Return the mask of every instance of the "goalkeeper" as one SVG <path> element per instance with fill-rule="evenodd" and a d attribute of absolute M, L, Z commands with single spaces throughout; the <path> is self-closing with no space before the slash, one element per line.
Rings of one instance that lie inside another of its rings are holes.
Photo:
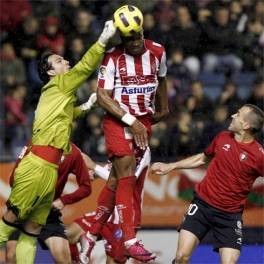
<path fill-rule="evenodd" d="M 94 72 L 102 58 L 108 41 L 114 34 L 116 30 L 112 21 L 107 21 L 105 25 L 104 29 L 97 42 L 88 50 L 79 63 L 78 63 L 70 70 L 69 62 L 59 55 L 53 54 L 46 54 L 40 58 L 38 68 L 40 77 L 44 84 L 36 111 L 32 134 L 32 145 L 30 153 L 23 158 L 16 169 L 14 175 L 14 181 L 9 198 L 7 202 L 7 210 L 0 222 L 0 246 L 4 245 L 8 238 L 17 228 L 22 226 L 23 232 L 19 238 L 16 250 L 17 264 L 34 263 L 36 248 L 36 239 L 46 221 L 48 215 L 52 204 L 57 176 L 58 165 L 62 157 L 63 153 L 68 154 L 71 150 L 69 139 L 71 132 L 73 118 L 83 110 L 80 107 L 74 108 L 76 97 L 76 92 L 79 86 Z M 86 105 L 82 107 L 90 107 Z"/>

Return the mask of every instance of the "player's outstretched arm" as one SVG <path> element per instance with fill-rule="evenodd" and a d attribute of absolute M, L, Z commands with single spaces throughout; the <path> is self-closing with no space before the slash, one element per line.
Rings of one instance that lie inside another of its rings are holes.
<path fill-rule="evenodd" d="M 60 88 L 61 86 L 64 92 L 69 93 L 74 93 L 82 83 L 86 81 L 89 76 L 95 71 L 99 64 L 102 58 L 105 51 L 105 47 L 108 43 L 109 39 L 113 37 L 116 31 L 115 27 L 112 20 L 106 22 L 103 30 L 97 42 L 91 46 L 81 59 L 70 71 L 63 75 L 59 76 L 59 82 L 61 82 Z"/>
<path fill-rule="evenodd" d="M 167 163 L 163 163 L 157 162 L 159 163 L 154 163 L 151 168 L 152 172 L 162 175 L 168 173 L 174 169 L 190 169 L 198 167 L 205 164 L 207 159 L 204 153 L 201 153 L 197 154 L 179 161 L 171 163 L 165 164 Z"/>
<path fill-rule="evenodd" d="M 136 145 L 142 149 L 144 149 L 147 147 L 148 143 L 147 131 L 144 125 L 134 116 L 124 111 L 111 97 L 111 95 L 112 91 L 110 91 L 102 89 L 98 89 L 97 92 L 97 96 L 98 104 L 108 112 L 129 126 L 130 126 L 132 132 L 134 136 L 134 138 Z"/>

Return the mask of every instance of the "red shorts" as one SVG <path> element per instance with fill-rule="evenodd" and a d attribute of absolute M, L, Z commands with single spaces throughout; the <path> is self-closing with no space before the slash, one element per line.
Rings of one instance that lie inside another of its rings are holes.
<path fill-rule="evenodd" d="M 108 153 L 109 157 L 116 156 L 120 157 L 130 155 L 134 155 L 134 150 L 135 146 L 134 146 L 132 133 L 129 131 L 129 127 L 121 121 L 114 117 L 107 114 L 104 118 L 103 125 L 105 140 Z M 138 120 L 144 124 L 147 129 L 148 135 L 150 138 L 151 134 L 151 117 L 150 115 L 146 115 L 141 117 L 137 117 Z"/>

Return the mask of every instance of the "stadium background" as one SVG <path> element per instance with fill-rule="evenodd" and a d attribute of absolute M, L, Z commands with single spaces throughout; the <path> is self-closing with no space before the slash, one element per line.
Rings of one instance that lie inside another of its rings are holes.
<path fill-rule="evenodd" d="M 168 94 L 171 114 L 167 119 L 153 127 L 153 135 L 150 141 L 153 161 L 170 161 L 202 151 L 218 131 L 226 128 L 231 114 L 243 103 L 254 103 L 263 109 L 264 87 L 263 71 L 264 23 L 264 2 L 249 0 L 221 1 L 203 0 L 183 1 L 177 0 L 120 1 L 40 0 L 1 0 L 0 5 L 0 152 L 0 216 L 3 212 L 5 201 L 10 191 L 8 184 L 8 176 L 13 163 L 22 147 L 30 137 L 30 130 L 36 104 L 40 93 L 41 83 L 37 75 L 36 62 L 38 54 L 47 49 L 65 56 L 74 65 L 90 45 L 97 39 L 106 19 L 110 18 L 116 8 L 123 4 L 135 4 L 144 12 L 144 28 L 145 36 L 166 46 L 168 66 Z M 205 173 L 204 168 L 190 171 L 175 171 L 171 175 L 159 176 L 150 175 L 146 182 L 143 215 L 143 226 L 156 232 L 165 232 L 165 237 L 170 237 L 163 229 L 175 229 L 179 224 L 191 198 L 191 191 L 195 183 L 200 181 Z M 72 140 L 96 161 L 106 162 L 106 153 L 101 122 L 103 111 L 97 107 L 81 119 L 75 122 Z M 264 220 L 263 179 L 257 179 L 249 196 L 244 216 L 244 222 L 246 229 L 246 244 L 264 244 L 263 230 Z M 92 196 L 74 205 L 65 208 L 63 214 L 67 223 L 79 215 L 95 208 L 97 195 L 102 185 L 101 180 L 94 180 Z M 83 103 L 96 88 L 96 73 L 78 91 L 79 103 Z M 263 253 L 254 248 L 255 261 L 250 252 L 242 256 L 240 263 L 260 263 L 264 261 Z M 65 190 L 70 193 L 76 186 L 73 175 Z M 175 242 L 164 241 L 164 245 L 171 248 L 173 257 L 176 240 L 175 234 Z M 209 257 L 210 250 L 196 255 Z M 196 257 L 193 263 L 206 262 Z M 258 139 L 263 143 L 263 132 Z M 119 39 L 115 39 L 110 46 L 115 44 Z M 210 236 L 204 241 L 210 243 Z"/>

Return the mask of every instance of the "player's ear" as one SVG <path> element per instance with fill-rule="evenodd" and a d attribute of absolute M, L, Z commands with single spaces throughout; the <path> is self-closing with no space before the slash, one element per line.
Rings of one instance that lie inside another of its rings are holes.
<path fill-rule="evenodd" d="M 47 74 L 52 77 L 56 75 L 56 73 L 54 69 L 51 69 L 47 71 Z"/>
<path fill-rule="evenodd" d="M 251 124 L 250 126 L 249 122 L 245 121 L 243 124 L 243 128 L 244 130 L 248 130 L 251 129 Z"/>

